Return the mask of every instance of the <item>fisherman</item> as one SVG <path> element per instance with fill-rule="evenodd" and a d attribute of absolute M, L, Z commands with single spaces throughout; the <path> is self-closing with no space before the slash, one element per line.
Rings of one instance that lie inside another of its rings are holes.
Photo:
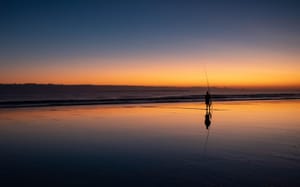
<path fill-rule="evenodd" d="M 209 109 L 210 109 L 211 103 L 211 96 L 209 92 L 210 91 L 207 91 L 205 96 L 205 100 L 206 108 Z"/>

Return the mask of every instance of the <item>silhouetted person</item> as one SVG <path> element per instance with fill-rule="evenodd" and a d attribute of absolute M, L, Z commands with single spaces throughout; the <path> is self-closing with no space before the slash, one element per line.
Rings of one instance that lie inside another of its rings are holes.
<path fill-rule="evenodd" d="M 206 129 L 208 129 L 211 123 L 211 115 L 210 110 L 206 110 L 205 119 L 204 123 L 205 122 Z"/>
<path fill-rule="evenodd" d="M 207 91 L 205 97 L 206 110 L 209 109 L 210 111 L 211 101 L 211 96 L 209 92 L 210 91 Z"/>

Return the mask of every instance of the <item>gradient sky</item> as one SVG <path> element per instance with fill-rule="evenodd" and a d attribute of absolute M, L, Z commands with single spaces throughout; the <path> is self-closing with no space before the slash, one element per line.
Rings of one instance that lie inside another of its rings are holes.
<path fill-rule="evenodd" d="M 70 84 L 103 84 L 138 85 L 195 86 L 206 86 L 206 70 L 211 85 L 232 87 L 237 86 L 246 87 L 250 86 L 287 87 L 300 87 L 300 2 L 285 0 L 281 1 L 251 0 L 232 1 L 228 0 L 213 1 L 141 1 L 77 1 L 54 1 L 17 1 L 0 1 L 0 83 L 47 83 Z"/>

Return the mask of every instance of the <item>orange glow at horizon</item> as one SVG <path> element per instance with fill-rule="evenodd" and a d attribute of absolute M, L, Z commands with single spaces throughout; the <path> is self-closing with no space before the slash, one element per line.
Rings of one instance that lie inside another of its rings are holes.
<path fill-rule="evenodd" d="M 291 55 L 263 54 L 242 54 L 237 55 L 199 55 L 176 57 L 157 56 L 153 57 L 119 58 L 89 58 L 63 59 L 68 63 L 60 63 L 61 59 L 47 59 L 49 62 L 27 67 L 12 67 L 2 71 L 0 77 L 0 83 L 42 83 L 65 84 L 93 84 L 116 85 L 134 85 L 157 86 L 207 86 L 205 72 L 207 71 L 210 86 L 225 87 L 260 87 L 264 86 L 275 87 L 300 87 L 300 76 L 299 72 L 300 68 L 299 57 Z"/>

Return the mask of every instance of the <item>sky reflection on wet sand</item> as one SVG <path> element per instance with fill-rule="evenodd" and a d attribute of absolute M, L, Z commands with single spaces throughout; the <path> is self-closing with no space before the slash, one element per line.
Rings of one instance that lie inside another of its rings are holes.
<path fill-rule="evenodd" d="M 34 184 L 41 182 L 50 181 L 54 184 L 77 184 L 132 185 L 152 186 L 159 185 L 196 185 L 223 185 L 227 186 L 236 185 L 250 186 L 259 184 L 279 186 L 284 185 L 297 186 L 299 177 L 300 143 L 300 119 L 298 115 L 300 111 L 300 100 L 291 100 L 289 101 L 266 101 L 218 102 L 214 104 L 212 115 L 212 124 L 207 131 L 204 122 L 205 109 L 202 103 L 149 104 L 139 105 L 74 106 L 70 107 L 54 107 L 10 109 L 0 109 L 0 145 L 2 152 L 0 161 L 3 168 L 1 174 L 5 179 L 18 178 Z"/>

